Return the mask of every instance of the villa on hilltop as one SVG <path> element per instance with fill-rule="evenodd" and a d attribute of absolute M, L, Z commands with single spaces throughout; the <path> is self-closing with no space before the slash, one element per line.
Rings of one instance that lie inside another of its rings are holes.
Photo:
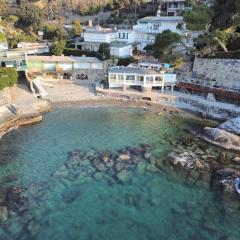
<path fill-rule="evenodd" d="M 115 57 L 123 58 L 127 57 L 131 57 L 133 53 L 133 49 L 136 48 L 141 51 L 144 51 L 145 46 L 149 44 L 153 44 L 155 40 L 156 35 L 163 32 L 165 30 L 169 30 L 173 32 L 176 32 L 182 35 L 186 32 L 184 21 L 182 16 L 169 16 L 165 17 L 161 16 L 153 16 L 151 17 L 146 17 L 138 20 L 136 25 L 131 28 L 122 29 L 112 28 L 104 28 L 98 25 L 94 27 L 92 26 L 84 27 L 84 31 L 81 35 L 82 39 L 76 39 L 75 44 L 75 48 L 84 50 L 97 51 L 99 50 L 99 46 L 103 43 L 108 43 L 110 47 L 110 54 Z"/>

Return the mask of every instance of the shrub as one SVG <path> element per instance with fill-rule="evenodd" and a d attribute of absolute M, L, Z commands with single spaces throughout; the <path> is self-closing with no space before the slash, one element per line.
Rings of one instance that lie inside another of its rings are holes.
<path fill-rule="evenodd" d="M 135 63 L 138 61 L 132 57 L 128 57 L 130 58 L 120 58 L 118 61 L 117 66 L 127 66 L 131 63 Z"/>
<path fill-rule="evenodd" d="M 54 42 L 54 43 L 52 47 L 51 52 L 52 55 L 61 56 L 63 54 L 66 42 L 63 40 L 58 41 Z"/>
<path fill-rule="evenodd" d="M 110 45 L 107 43 L 101 43 L 99 47 L 99 51 L 98 52 L 103 56 L 104 56 L 105 59 L 109 59 L 110 57 Z"/>
<path fill-rule="evenodd" d="M 16 70 L 13 68 L 0 67 L 0 90 L 4 89 L 3 88 L 12 86 L 16 83 L 18 78 L 18 74 Z"/>
<path fill-rule="evenodd" d="M 84 55 L 88 57 L 96 57 L 100 60 L 103 60 L 103 55 L 101 53 L 92 51 L 88 51 L 76 49 L 70 48 L 65 48 L 64 51 L 64 55 L 69 56 L 82 56 Z"/>

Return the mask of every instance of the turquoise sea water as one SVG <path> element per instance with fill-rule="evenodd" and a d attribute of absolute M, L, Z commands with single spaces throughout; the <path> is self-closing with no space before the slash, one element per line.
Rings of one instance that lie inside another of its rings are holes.
<path fill-rule="evenodd" d="M 74 109 L 59 109 L 45 115 L 42 123 L 28 127 L 21 128 L 6 135 L 0 142 L 0 178 L 2 188 L 8 191 L 14 187 L 21 187 L 22 193 L 8 194 L 1 206 L 7 205 L 8 213 L 8 219 L 1 222 L 0 239 L 73 240 L 111 239 L 156 240 L 162 239 L 177 240 L 197 239 L 226 240 L 240 239 L 240 203 L 225 200 L 211 184 L 211 180 L 196 179 L 183 172 L 180 173 L 163 164 L 160 168 L 156 168 L 156 161 L 164 161 L 167 155 L 177 147 L 176 141 L 188 138 L 185 128 L 197 127 L 195 123 L 169 115 L 165 116 L 160 116 L 142 109 L 116 108 L 76 108 Z M 117 163 L 116 157 L 128 150 L 136 153 L 134 162 L 125 166 L 123 170 L 117 171 L 112 167 L 105 171 L 99 170 L 96 166 L 106 155 Z M 143 160 L 144 156 L 137 154 L 144 147 L 151 156 L 149 160 Z M 203 143 L 197 142 L 203 150 L 220 151 L 216 148 L 210 147 Z M 120 177 L 119 172 L 125 172 Z"/>

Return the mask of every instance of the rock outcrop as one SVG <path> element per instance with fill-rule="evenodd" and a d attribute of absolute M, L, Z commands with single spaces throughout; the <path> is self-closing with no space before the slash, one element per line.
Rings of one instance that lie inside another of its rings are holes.
<path fill-rule="evenodd" d="M 236 118 L 231 119 L 220 125 L 219 128 L 234 134 L 239 135 L 240 135 L 240 117 L 236 117 Z"/>
<path fill-rule="evenodd" d="M 208 167 L 207 163 L 200 160 L 197 155 L 192 152 L 184 152 L 180 154 L 174 153 L 169 154 L 168 158 L 170 162 L 173 166 L 179 166 L 190 169 L 203 169 Z"/>
<path fill-rule="evenodd" d="M 229 150 L 239 151 L 240 153 L 240 117 L 238 117 L 227 121 L 216 128 L 205 127 L 203 132 L 201 133 L 197 133 L 197 135 L 206 141 L 211 143 L 213 144 Z"/>
<path fill-rule="evenodd" d="M 204 133 L 202 136 L 203 139 L 213 144 L 224 148 L 229 150 L 240 151 L 240 137 L 234 134 L 218 128 L 211 128 L 207 127 L 204 129 Z"/>

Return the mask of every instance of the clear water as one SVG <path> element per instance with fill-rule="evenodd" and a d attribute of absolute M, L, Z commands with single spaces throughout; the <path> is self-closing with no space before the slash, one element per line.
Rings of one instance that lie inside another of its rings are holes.
<path fill-rule="evenodd" d="M 151 145 L 151 163 L 158 159 L 162 159 L 176 147 L 171 143 L 177 139 L 186 138 L 185 128 L 190 128 L 196 124 L 173 116 L 158 116 L 142 109 L 106 108 L 59 109 L 44 116 L 44 121 L 40 124 L 20 129 L 10 133 L 0 140 L 0 160 L 5 162 L 0 168 L 1 188 L 8 188 L 14 186 L 20 186 L 26 189 L 21 193 L 27 200 L 27 207 L 23 210 L 9 209 L 8 220 L 1 222 L 0 239 L 72 240 L 113 239 L 155 240 L 162 239 L 177 240 L 194 239 L 229 240 L 240 239 L 240 205 L 222 198 L 209 182 L 197 181 L 192 182 L 184 173 L 180 175 L 164 166 L 159 171 L 149 162 L 150 167 L 140 171 L 138 166 L 127 169 L 131 176 L 125 181 L 121 181 L 110 173 L 105 172 L 100 174 L 86 160 L 86 168 L 89 174 L 72 175 L 68 178 L 57 175 L 69 158 L 69 152 L 79 150 L 89 152 L 94 151 L 100 155 L 105 151 L 116 154 L 119 150 L 143 144 Z M 77 169 L 68 170 L 76 174 Z M 202 148 L 212 148 L 198 142 L 204 146 Z M 215 147 L 211 151 L 219 151 Z"/>

